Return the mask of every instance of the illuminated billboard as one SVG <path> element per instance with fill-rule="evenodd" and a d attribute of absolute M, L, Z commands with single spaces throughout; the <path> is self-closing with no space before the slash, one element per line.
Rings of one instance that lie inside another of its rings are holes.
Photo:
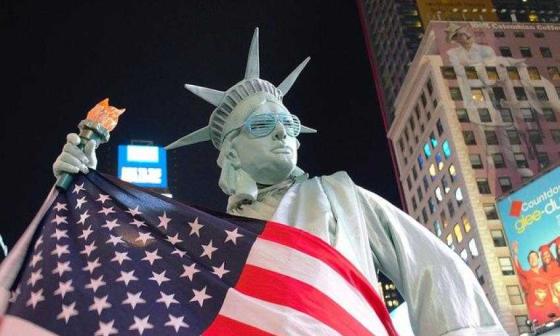
<path fill-rule="evenodd" d="M 152 146 L 126 145 L 118 145 L 118 177 L 123 180 L 142 187 L 161 188 L 167 188 L 167 169 L 166 152 L 162 147 Z"/>
<path fill-rule="evenodd" d="M 531 320 L 536 320 L 536 325 L 542 325 L 556 318 L 560 318 L 560 219 L 560 166 L 556 168 L 526 185 L 497 202 L 498 213 L 502 221 L 512 254 L 517 275 L 525 293 L 526 302 Z"/>

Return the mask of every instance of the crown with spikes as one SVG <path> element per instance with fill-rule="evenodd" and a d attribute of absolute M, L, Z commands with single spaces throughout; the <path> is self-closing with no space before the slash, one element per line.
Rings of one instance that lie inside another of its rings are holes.
<path fill-rule="evenodd" d="M 259 56 L 258 27 L 254 32 L 249 52 L 245 75 L 244 79 L 233 86 L 224 92 L 204 87 L 187 84 L 184 86 L 190 91 L 216 107 L 210 117 L 209 125 L 191 133 L 179 139 L 165 147 L 167 150 L 211 140 L 214 146 L 218 149 L 222 146 L 223 139 L 226 134 L 226 123 L 237 105 L 244 100 L 259 93 L 263 93 L 267 96 L 267 100 L 276 101 L 282 105 L 282 99 L 292 86 L 299 75 L 310 59 L 309 56 L 280 83 L 277 88 L 269 82 L 259 78 L 260 73 Z M 317 130 L 301 125 L 301 133 L 315 133 Z"/>

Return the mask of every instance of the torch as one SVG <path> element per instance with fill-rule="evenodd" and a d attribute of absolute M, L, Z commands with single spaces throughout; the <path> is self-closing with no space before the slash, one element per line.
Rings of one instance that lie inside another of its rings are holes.
<path fill-rule="evenodd" d="M 117 126 L 118 118 L 126 109 L 118 109 L 109 105 L 109 99 L 106 98 L 93 107 L 88 113 L 86 118 L 79 123 L 78 127 L 80 131 L 79 135 L 81 139 L 80 143 L 78 146 L 82 151 L 86 143 L 90 140 L 95 140 L 97 144 L 106 143 L 109 139 L 110 135 L 109 133 Z M 60 189 L 65 190 L 69 187 L 73 179 L 73 174 L 65 173 L 57 178 L 56 187 Z"/>

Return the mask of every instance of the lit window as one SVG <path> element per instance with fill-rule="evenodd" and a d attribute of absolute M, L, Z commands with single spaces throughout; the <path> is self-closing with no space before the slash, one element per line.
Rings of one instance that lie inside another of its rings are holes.
<path fill-rule="evenodd" d="M 524 303 L 522 298 L 522 294 L 518 285 L 509 285 L 507 286 L 506 287 L 510 302 L 513 305 L 520 305 Z"/>
<path fill-rule="evenodd" d="M 444 165 L 442 157 L 440 152 L 436 153 L 435 158 L 437 165 L 439 171 L 443 170 Z"/>
<path fill-rule="evenodd" d="M 436 170 L 435 165 L 432 163 L 429 168 L 429 173 L 432 178 L 432 180 L 433 180 L 437 173 Z"/>
<path fill-rule="evenodd" d="M 467 77 L 467 79 L 471 79 L 474 80 L 478 79 L 478 75 L 476 70 L 475 67 L 470 66 L 466 66 L 465 68 L 465 72 Z"/>
<path fill-rule="evenodd" d="M 423 150 L 425 155 L 427 159 L 430 158 L 431 154 L 431 151 L 430 146 L 428 143 L 424 145 Z"/>
<path fill-rule="evenodd" d="M 445 140 L 442 144 L 442 148 L 445 158 L 448 159 L 451 155 L 451 149 L 448 140 Z"/>
<path fill-rule="evenodd" d="M 458 243 L 462 242 L 463 238 L 463 235 L 459 224 L 456 224 L 454 227 L 454 231 L 456 239 Z"/>
<path fill-rule="evenodd" d="M 514 272 L 512 263 L 511 258 L 507 257 L 499 257 L 499 264 L 503 275 L 512 275 L 516 274 Z"/>
<path fill-rule="evenodd" d="M 445 194 L 449 193 L 450 189 L 450 187 L 449 187 L 446 175 L 443 175 L 442 178 L 442 183 L 443 189 Z"/>
<path fill-rule="evenodd" d="M 459 204 L 463 201 L 463 197 L 462 190 L 459 186 L 456 190 L 455 195 L 456 200 Z"/>
<path fill-rule="evenodd" d="M 482 102 L 485 100 L 483 92 L 481 88 L 471 88 L 472 99 L 477 102 Z"/>
<path fill-rule="evenodd" d="M 423 155 L 418 155 L 417 161 L 418 161 L 419 168 L 422 169 L 423 169 L 424 164 L 424 160 L 422 156 Z"/>
<path fill-rule="evenodd" d="M 466 262 L 468 259 L 468 254 L 467 250 L 463 249 L 459 254 L 462 259 Z"/>
<path fill-rule="evenodd" d="M 506 241 L 502 230 L 496 229 L 498 230 L 491 230 L 491 235 L 493 240 L 494 246 L 499 247 L 503 247 L 507 246 L 506 243 Z"/>
<path fill-rule="evenodd" d="M 454 70 L 453 67 L 441 67 L 441 71 L 444 78 L 450 80 L 456 79 L 456 75 Z"/>
<path fill-rule="evenodd" d="M 468 244 L 469 249 L 471 253 L 472 257 L 477 257 L 479 254 L 475 239 L 473 238 L 471 238 Z"/>
<path fill-rule="evenodd" d="M 539 71 L 537 67 L 528 67 L 527 70 L 528 70 L 529 78 L 532 80 L 540 80 L 541 78 Z"/>
<path fill-rule="evenodd" d="M 430 140 L 432 147 L 433 148 L 435 149 L 437 147 L 438 143 L 437 139 L 436 139 L 434 134 L 432 132 L 430 135 Z"/>
<path fill-rule="evenodd" d="M 548 73 L 549 73 L 550 79 L 555 80 L 560 80 L 560 71 L 558 67 L 554 66 L 552 67 L 547 67 Z"/>
<path fill-rule="evenodd" d="M 453 238 L 451 234 L 448 234 L 446 238 L 447 245 L 450 247 L 454 246 L 453 245 Z"/>
<path fill-rule="evenodd" d="M 487 75 L 489 80 L 499 80 L 499 76 L 496 67 L 486 67 L 486 69 Z"/>
<path fill-rule="evenodd" d="M 441 187 L 438 186 L 435 190 L 435 193 L 436 199 L 438 202 L 438 203 L 442 201 L 443 200 L 443 196 L 442 192 Z"/>
<path fill-rule="evenodd" d="M 448 169 L 450 176 L 452 181 L 455 181 L 456 175 L 456 170 L 453 164 L 451 164 Z"/>
<path fill-rule="evenodd" d="M 520 76 L 517 68 L 515 67 L 507 67 L 507 69 L 508 77 L 512 80 L 520 80 Z"/>

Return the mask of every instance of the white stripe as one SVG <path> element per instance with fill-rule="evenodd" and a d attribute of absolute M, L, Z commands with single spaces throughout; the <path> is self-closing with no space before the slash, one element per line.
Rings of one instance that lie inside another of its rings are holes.
<path fill-rule="evenodd" d="M 26 320 L 20 318 L 16 316 L 9 315 L 5 315 L 0 317 L 0 336 L 11 336 L 15 335 L 36 336 L 57 336 L 57 334 L 51 332 L 45 329 Z"/>
<path fill-rule="evenodd" d="M 377 336 L 387 335 L 387 332 L 376 313 L 356 288 L 351 285 L 337 272 L 321 260 L 281 244 L 258 238 L 255 242 L 246 263 L 265 269 L 288 276 L 303 282 L 315 288 L 338 304 L 372 333 Z"/>
<path fill-rule="evenodd" d="M 243 294 L 232 288 L 230 288 L 227 293 L 219 314 L 253 327 L 278 336 L 306 335 L 313 336 L 340 336 L 339 333 L 321 322 L 299 311 L 289 307 L 268 302 Z"/>

